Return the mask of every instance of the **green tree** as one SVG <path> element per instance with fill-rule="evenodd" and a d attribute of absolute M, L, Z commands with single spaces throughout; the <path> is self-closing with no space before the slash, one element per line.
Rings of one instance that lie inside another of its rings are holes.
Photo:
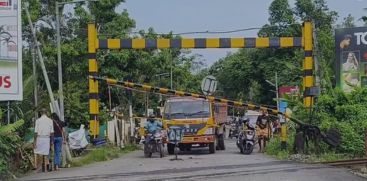
<path fill-rule="evenodd" d="M 344 22 L 343 20 L 342 27 L 347 28 L 351 28 L 355 27 L 355 18 L 350 14 L 348 14 L 348 16 L 343 18 Z"/>
<path fill-rule="evenodd" d="M 157 35 L 152 28 L 131 36 L 130 32 L 135 28 L 135 21 L 130 18 L 127 11 L 115 12 L 115 8 L 125 1 L 121 0 L 103 0 L 103 1 L 84 3 L 78 3 L 74 8 L 74 13 L 64 13 L 61 17 L 61 26 L 63 79 L 64 89 L 66 116 L 71 118 L 72 126 L 76 127 L 81 123 L 85 123 L 89 120 L 88 89 L 88 71 L 86 34 L 87 22 L 96 22 L 99 36 L 100 39 L 111 38 L 179 38 L 170 34 L 164 35 Z M 162 79 L 161 82 L 153 75 L 164 72 L 170 72 L 171 68 L 174 76 L 174 88 L 186 90 L 198 90 L 199 86 L 199 81 L 192 72 L 202 65 L 202 61 L 196 59 L 196 56 L 188 56 L 189 51 L 184 51 L 177 49 L 173 50 L 104 50 L 98 51 L 97 58 L 100 69 L 100 75 L 127 80 L 128 78 L 135 82 L 144 82 L 155 85 L 160 85 L 165 87 L 169 87 L 169 79 Z M 55 1 L 36 1 L 34 0 L 30 2 L 30 11 L 33 23 L 38 26 L 37 31 L 38 38 L 41 43 L 42 52 L 46 60 L 46 66 L 55 95 L 57 95 L 58 82 L 57 75 L 56 33 L 54 24 L 55 24 L 54 8 Z M 121 105 L 126 105 L 128 100 L 126 91 L 116 88 L 112 88 L 112 103 L 114 106 Z M 39 90 L 40 103 L 39 107 L 48 107 L 49 100 L 45 88 L 43 77 L 39 76 Z M 32 69 L 32 64 L 30 51 L 29 47 L 24 47 L 24 71 L 25 77 L 31 77 Z M 100 91 L 100 96 L 102 112 L 106 112 L 108 102 L 107 85 L 101 82 Z M 134 107 L 139 111 L 143 112 L 144 94 L 138 93 L 134 93 Z M 24 96 L 27 101 L 22 103 L 22 107 L 27 113 L 37 111 L 31 105 L 33 95 L 29 94 Z M 31 44 L 33 43 L 30 34 L 28 23 L 24 18 L 23 23 L 24 40 Z M 27 90 L 32 93 L 33 86 L 28 86 Z M 26 114 L 29 121 L 33 114 Z M 156 99 L 157 95 L 151 98 Z"/>

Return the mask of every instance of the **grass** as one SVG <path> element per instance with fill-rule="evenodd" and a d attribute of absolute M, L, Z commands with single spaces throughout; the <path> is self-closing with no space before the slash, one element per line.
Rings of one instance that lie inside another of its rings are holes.
<path fill-rule="evenodd" d="M 268 143 L 267 141 L 266 150 L 266 154 L 273 156 L 280 160 L 287 160 L 289 156 L 290 151 L 288 145 L 288 150 L 281 150 L 280 144 L 281 145 L 280 139 L 278 135 L 274 135 L 274 136 Z"/>
<path fill-rule="evenodd" d="M 78 167 L 96 162 L 106 161 L 111 160 L 115 158 L 117 158 L 124 154 L 134 151 L 138 149 L 138 145 L 128 145 L 122 149 L 117 147 L 109 146 L 99 147 L 92 150 L 86 154 L 78 158 L 73 160 L 71 164 L 72 167 Z"/>
<path fill-rule="evenodd" d="M 280 139 L 277 135 L 267 143 L 266 152 L 266 154 L 270 155 L 280 160 L 285 160 L 292 159 L 293 150 L 294 136 L 290 135 L 287 144 L 288 142 L 287 150 L 281 150 L 280 147 Z M 310 153 L 312 154 L 303 154 L 301 157 L 300 161 L 310 163 L 328 161 L 344 160 L 349 159 L 356 159 L 356 158 L 350 155 L 337 153 L 333 151 L 325 149 L 321 154 Z M 314 150 L 313 146 L 311 143 L 310 147 L 311 153 L 313 149 Z"/>
<path fill-rule="evenodd" d="M 345 154 L 341 154 L 330 152 L 328 153 L 323 153 L 319 155 L 311 154 L 307 162 L 312 162 L 310 163 L 317 162 L 332 161 L 343 160 L 352 159 L 356 159 L 358 158 L 353 158 L 350 156 Z"/>

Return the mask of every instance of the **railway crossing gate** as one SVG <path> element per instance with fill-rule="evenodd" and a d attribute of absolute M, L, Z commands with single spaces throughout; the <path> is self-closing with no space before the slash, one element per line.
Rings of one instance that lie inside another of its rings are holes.
<path fill-rule="evenodd" d="M 308 92 L 314 85 L 314 81 L 313 72 L 314 68 L 313 55 L 313 26 L 311 22 L 303 22 L 302 37 L 273 37 L 243 38 L 191 38 L 169 39 L 98 39 L 97 30 L 95 24 L 93 23 L 88 24 L 88 48 L 89 70 L 89 110 L 90 114 L 89 127 L 92 135 L 98 135 L 99 129 L 99 122 L 98 118 L 99 114 L 99 83 L 97 79 L 93 78 L 98 76 L 98 63 L 96 54 L 98 50 L 103 49 L 155 49 L 178 48 L 193 49 L 216 48 L 289 48 L 296 47 L 304 49 L 303 74 L 303 91 Z M 306 95 L 303 100 L 305 106 L 309 107 L 313 105 L 312 97 Z"/>

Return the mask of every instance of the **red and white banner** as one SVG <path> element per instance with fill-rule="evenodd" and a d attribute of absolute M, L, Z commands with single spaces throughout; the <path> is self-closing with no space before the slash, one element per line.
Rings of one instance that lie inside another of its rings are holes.
<path fill-rule="evenodd" d="M 22 46 L 21 23 L 21 0 L 0 0 L 0 101 L 18 100 L 19 101 L 23 99 L 22 72 Z"/>

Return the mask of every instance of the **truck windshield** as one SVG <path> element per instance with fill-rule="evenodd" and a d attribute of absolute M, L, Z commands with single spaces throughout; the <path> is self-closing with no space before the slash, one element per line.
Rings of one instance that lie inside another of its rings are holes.
<path fill-rule="evenodd" d="M 165 106 L 164 117 L 166 119 L 173 119 L 202 118 L 209 117 L 210 115 L 210 106 L 208 101 L 203 101 L 199 100 L 201 101 L 183 101 L 171 102 L 167 102 Z"/>

